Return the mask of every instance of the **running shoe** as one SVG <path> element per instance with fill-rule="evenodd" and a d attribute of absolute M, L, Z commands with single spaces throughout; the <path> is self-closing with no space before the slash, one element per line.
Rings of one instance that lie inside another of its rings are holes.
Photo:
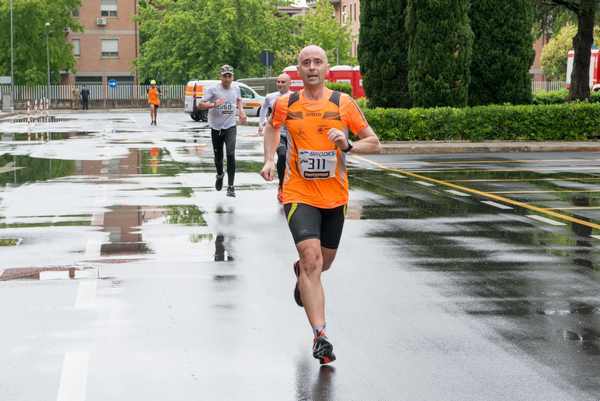
<path fill-rule="evenodd" d="M 313 357 L 319 360 L 321 365 L 330 363 L 336 360 L 336 358 L 333 352 L 333 346 L 324 333 L 325 332 L 320 332 L 318 336 L 314 338 L 313 347 Z"/>
<path fill-rule="evenodd" d="M 293 266 L 293 269 L 296 276 L 296 282 L 294 290 L 294 299 L 297 305 L 303 308 L 303 304 L 300 293 L 298 279 L 300 271 L 300 268 L 299 261 L 296 261 Z"/>
<path fill-rule="evenodd" d="M 226 196 L 231 197 L 236 197 L 234 186 L 228 186 Z"/>
<path fill-rule="evenodd" d="M 215 184 L 215 188 L 217 191 L 221 191 L 223 184 L 223 180 L 224 174 L 217 174 Z"/>

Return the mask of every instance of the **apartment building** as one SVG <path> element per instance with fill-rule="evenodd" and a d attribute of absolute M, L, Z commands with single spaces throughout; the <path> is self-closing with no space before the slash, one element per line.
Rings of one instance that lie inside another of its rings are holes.
<path fill-rule="evenodd" d="M 334 6 L 336 19 L 340 24 L 349 26 L 351 37 L 351 53 L 352 57 L 357 57 L 360 27 L 360 0 L 331 0 L 332 5 Z M 307 0 L 305 4 L 309 7 L 315 7 L 318 0 Z"/>
<path fill-rule="evenodd" d="M 137 24 L 134 19 L 137 12 L 138 0 L 83 0 L 80 9 L 74 11 L 74 16 L 78 18 L 83 28 L 83 32 L 71 32 L 66 36 L 73 45 L 73 49 L 76 59 L 76 71 L 63 77 L 64 83 L 89 84 L 107 84 L 108 80 L 114 79 L 119 83 L 137 84 L 137 76 L 133 63 L 139 53 L 139 34 Z"/>

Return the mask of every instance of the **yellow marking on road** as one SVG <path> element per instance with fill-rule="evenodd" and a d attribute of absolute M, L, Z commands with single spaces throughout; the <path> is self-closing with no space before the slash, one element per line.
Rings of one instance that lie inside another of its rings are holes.
<path fill-rule="evenodd" d="M 421 161 L 390 163 L 396 165 L 405 165 L 425 163 L 434 164 L 474 164 L 497 163 L 534 163 L 541 162 L 539 163 L 557 162 L 600 162 L 600 159 L 531 159 L 527 160 L 475 160 L 453 161 Z"/>
<path fill-rule="evenodd" d="M 514 179 L 476 179 L 454 180 L 447 180 L 453 182 L 513 182 L 548 181 L 596 181 L 600 180 L 600 177 L 593 178 L 592 177 L 588 178 L 544 178 L 528 179 L 524 178 Z"/>
<path fill-rule="evenodd" d="M 554 193 L 596 193 L 600 192 L 600 190 L 528 190 L 526 191 L 494 191 L 488 192 L 494 194 L 533 194 Z"/>
<path fill-rule="evenodd" d="M 581 206 L 577 207 L 566 207 L 550 208 L 548 209 L 555 210 L 599 210 L 600 208 L 600 206 Z"/>
<path fill-rule="evenodd" d="M 567 221 L 600 230 L 600 225 L 587 221 L 563 214 L 555 212 L 549 209 L 539 207 L 487 192 L 469 188 L 443 180 L 432 178 L 406 170 L 393 168 L 388 167 L 382 164 L 360 156 L 353 155 L 352 157 L 375 166 L 383 170 L 395 172 L 421 180 L 449 187 L 457 190 L 474 194 L 507 204 L 527 209 L 559 219 L 563 221 Z"/>
<path fill-rule="evenodd" d="M 600 164 L 599 166 L 587 167 L 562 167 L 558 166 L 554 167 L 532 167 L 528 169 L 438 169 L 434 170 L 428 169 L 416 169 L 411 171 L 423 173 L 444 173 L 457 172 L 464 173 L 493 172 L 529 172 L 533 173 L 541 171 L 550 171 L 560 169 L 561 171 L 572 170 L 576 170 L 580 171 L 587 170 L 595 170 L 600 171 Z"/>

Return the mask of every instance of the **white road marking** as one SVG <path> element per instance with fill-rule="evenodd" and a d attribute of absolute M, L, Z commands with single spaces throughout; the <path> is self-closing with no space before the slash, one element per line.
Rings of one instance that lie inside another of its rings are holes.
<path fill-rule="evenodd" d="M 86 397 L 86 389 L 88 373 L 88 368 L 90 355 L 89 352 L 84 352 L 79 351 L 75 352 L 66 352 L 62 368 L 60 383 L 58 392 L 57 401 L 85 401 Z"/>
<path fill-rule="evenodd" d="M 436 186 L 433 184 L 425 181 L 421 181 L 418 180 L 414 181 L 414 182 L 423 186 L 425 186 L 429 187 Z"/>
<path fill-rule="evenodd" d="M 470 195 L 463 192 L 462 192 L 455 190 L 446 190 L 446 192 L 456 195 L 464 197 L 469 197 Z"/>
<path fill-rule="evenodd" d="M 500 209 L 507 210 L 514 209 L 510 206 L 509 206 L 491 201 L 483 201 L 481 202 L 495 207 Z"/>
<path fill-rule="evenodd" d="M 600 241 L 600 235 L 591 235 L 592 238 L 599 239 Z"/>
<path fill-rule="evenodd" d="M 85 251 L 85 257 L 88 258 L 96 258 L 101 256 L 101 242 L 97 240 L 91 239 L 87 241 Z"/>
<path fill-rule="evenodd" d="M 408 178 L 402 175 L 393 173 L 389 173 L 389 175 L 397 178 L 403 178 L 401 179 Z"/>
<path fill-rule="evenodd" d="M 537 215 L 526 215 L 527 217 L 538 221 L 557 226 L 563 226 L 567 224 L 560 222 L 541 216 Z"/>
<path fill-rule="evenodd" d="M 94 307 L 96 299 L 97 281 L 94 279 L 90 280 L 81 281 L 79 284 L 75 306 L 76 309 L 80 309 Z"/>
<path fill-rule="evenodd" d="M 68 270 L 66 271 L 44 271 L 40 272 L 39 276 L 39 280 L 60 280 L 69 279 L 69 272 Z"/>

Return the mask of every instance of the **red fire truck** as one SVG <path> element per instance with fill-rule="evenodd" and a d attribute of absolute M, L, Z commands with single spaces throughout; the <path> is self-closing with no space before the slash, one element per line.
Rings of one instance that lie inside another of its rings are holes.
<path fill-rule="evenodd" d="M 359 66 L 338 65 L 331 67 L 327 80 L 331 82 L 342 82 L 350 84 L 352 87 L 352 96 L 355 98 L 365 97 L 364 89 L 362 85 L 362 78 Z M 289 66 L 282 70 L 290 76 L 291 80 L 290 90 L 295 91 L 301 90 L 303 87 L 303 83 L 298 73 L 296 66 Z"/>
<path fill-rule="evenodd" d="M 593 49 L 591 54 L 590 65 L 590 69 L 589 84 L 592 91 L 596 91 L 600 90 L 600 50 L 596 49 Z M 567 88 L 570 88 L 571 82 L 571 77 L 573 69 L 574 55 L 574 51 L 570 50 L 568 53 L 567 68 L 566 80 Z"/>

